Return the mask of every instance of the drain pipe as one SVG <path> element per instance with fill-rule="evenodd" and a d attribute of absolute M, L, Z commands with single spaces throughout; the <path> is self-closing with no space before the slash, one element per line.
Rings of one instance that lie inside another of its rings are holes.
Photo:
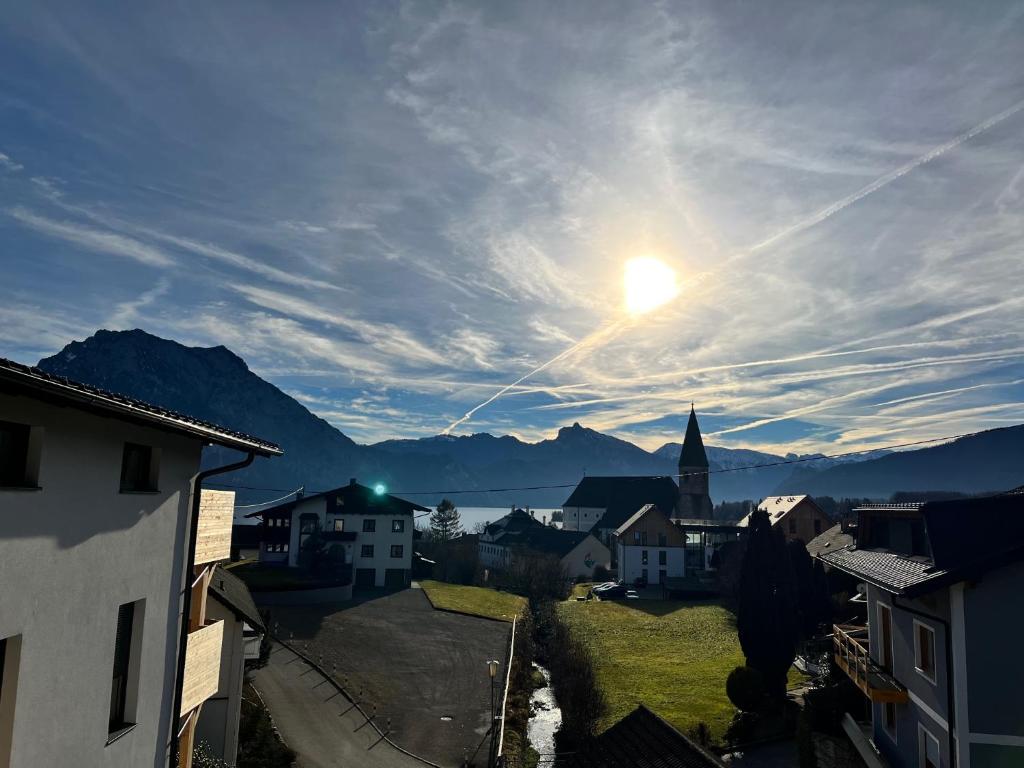
<path fill-rule="evenodd" d="M 234 471 L 251 465 L 255 457 L 255 453 L 250 451 L 242 461 L 200 472 L 193 481 L 188 546 L 186 554 L 187 564 L 183 582 L 184 590 L 177 658 L 177 669 L 172 717 L 172 740 L 170 766 L 176 768 L 180 765 L 180 738 L 178 730 L 183 692 L 183 682 L 186 660 L 187 641 L 193 589 L 190 585 L 195 565 L 195 549 L 197 544 L 202 483 L 209 477 Z"/>
<path fill-rule="evenodd" d="M 957 760 L 957 753 L 954 732 L 955 706 L 953 684 L 952 635 L 949 622 L 937 616 L 916 609 L 902 603 L 897 603 L 897 596 L 893 594 L 892 601 L 893 606 L 914 615 L 942 624 L 944 635 L 947 686 L 946 684 L 947 712 L 947 746 L 949 753 L 949 764 L 955 767 Z M 916 636 L 913 641 L 916 645 Z"/>

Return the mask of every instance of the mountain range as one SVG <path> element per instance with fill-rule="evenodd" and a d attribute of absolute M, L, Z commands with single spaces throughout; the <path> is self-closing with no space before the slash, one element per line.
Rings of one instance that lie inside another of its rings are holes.
<path fill-rule="evenodd" d="M 576 424 L 559 429 L 556 437 L 534 443 L 486 433 L 391 440 L 361 446 L 288 395 L 252 372 L 241 358 L 223 346 L 208 348 L 190 347 L 140 331 L 100 331 L 85 340 L 73 343 L 37 364 L 43 370 L 173 409 L 279 443 L 286 453 L 282 458 L 258 459 L 252 467 L 219 480 L 238 487 L 239 503 L 268 500 L 303 485 L 309 493 L 336 487 L 355 477 L 366 483 L 379 483 L 424 505 L 432 505 L 448 494 L 460 505 L 559 507 L 572 490 L 570 486 L 505 492 L 492 489 L 574 485 L 583 475 L 650 475 L 675 473 L 680 444 L 670 442 L 651 453 L 629 442 Z M 985 432 L 933 448 L 883 455 L 879 452 L 839 461 L 821 456 L 780 456 L 756 451 L 708 446 L 713 501 L 756 499 L 774 492 L 885 498 L 897 491 L 954 490 L 969 492 L 1006 489 L 1024 483 L 1024 425 Z M 223 450 L 210 449 L 203 462 L 212 466 L 229 458 Z M 756 469 L 743 468 L 754 464 L 776 464 Z"/>

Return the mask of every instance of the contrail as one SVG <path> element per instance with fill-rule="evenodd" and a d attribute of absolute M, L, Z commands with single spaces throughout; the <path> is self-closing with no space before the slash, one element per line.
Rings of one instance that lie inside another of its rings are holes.
<path fill-rule="evenodd" d="M 447 435 L 454 429 L 471 418 L 478 411 L 501 397 L 530 377 L 542 371 L 557 362 L 586 347 L 597 343 L 612 334 L 627 323 L 625 318 L 616 321 L 582 339 L 552 358 L 528 372 L 515 381 L 501 388 L 491 396 L 468 411 L 461 417 L 449 425 L 442 433 Z"/>
<path fill-rule="evenodd" d="M 936 159 L 965 142 L 987 131 L 1024 109 L 1024 99 L 1010 107 L 900 167 L 882 176 L 856 192 L 832 204 L 810 217 L 789 227 L 737 254 L 727 260 L 727 264 L 738 258 L 747 256 L 816 225 L 921 166 Z M 496 392 L 490 397 L 468 411 L 444 430 L 442 434 L 448 434 L 455 428 L 470 419 L 476 412 L 490 404 L 527 379 L 586 346 L 592 345 L 610 335 L 612 331 L 623 325 L 625 321 L 619 320 L 585 338 Z M 690 280 L 691 286 L 701 283 L 712 274 L 704 271 Z"/>
<path fill-rule="evenodd" d="M 938 158 L 961 144 L 994 127 L 1024 108 L 1024 99 L 1014 105 L 902 166 L 880 177 L 858 191 L 834 203 L 809 218 L 790 227 L 751 247 L 746 253 L 753 253 L 788 237 L 814 226 L 862 199 L 895 181 L 913 170 Z"/>

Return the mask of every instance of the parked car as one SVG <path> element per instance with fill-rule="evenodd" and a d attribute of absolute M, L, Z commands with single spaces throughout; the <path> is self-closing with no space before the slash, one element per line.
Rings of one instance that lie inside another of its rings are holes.
<path fill-rule="evenodd" d="M 638 595 L 636 591 L 627 587 L 626 585 L 621 585 L 617 585 L 602 590 L 596 593 L 597 598 L 603 600 L 638 599 Z"/>

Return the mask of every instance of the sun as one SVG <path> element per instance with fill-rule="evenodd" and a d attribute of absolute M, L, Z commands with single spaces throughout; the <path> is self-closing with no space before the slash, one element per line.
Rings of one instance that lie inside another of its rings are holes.
<path fill-rule="evenodd" d="M 675 271 L 662 261 L 651 257 L 639 257 L 628 260 L 625 265 L 624 278 L 625 308 L 630 314 L 637 315 L 646 313 L 664 304 L 677 296 L 679 292 Z"/>

